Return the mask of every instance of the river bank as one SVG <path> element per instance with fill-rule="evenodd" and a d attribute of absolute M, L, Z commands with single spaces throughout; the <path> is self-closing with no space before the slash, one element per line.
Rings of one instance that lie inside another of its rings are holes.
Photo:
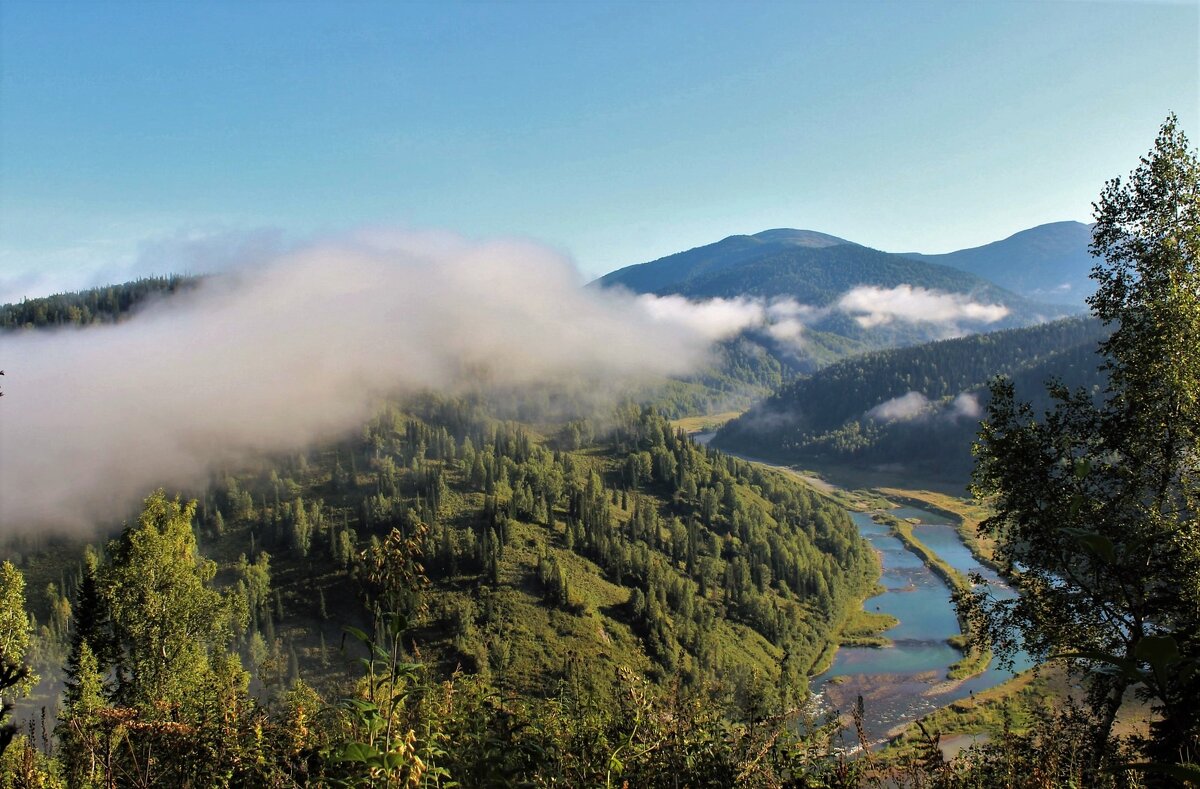
<path fill-rule="evenodd" d="M 1002 591 L 1006 588 L 985 555 L 976 555 L 980 544 L 963 539 L 977 521 L 954 510 L 974 506 L 941 492 L 910 491 L 892 484 L 885 489 L 847 489 L 832 484 L 817 472 L 796 470 L 743 455 L 737 456 L 799 479 L 841 503 L 881 560 L 880 589 L 863 602 L 862 617 L 848 617 L 843 644 L 831 647 L 810 683 L 821 705 L 834 714 L 854 709 L 860 696 L 865 710 L 864 733 L 873 745 L 883 744 L 917 720 L 941 708 L 1004 683 L 1014 674 L 991 665 L 990 653 L 959 649 L 965 646 L 964 625 L 951 601 L 952 593 L 971 589 L 970 575 L 977 572 Z M 866 633 L 864 628 L 873 623 L 879 628 Z M 1027 668 L 1028 662 L 1018 661 L 1017 669 Z M 702 444 L 711 436 L 698 436 Z"/>

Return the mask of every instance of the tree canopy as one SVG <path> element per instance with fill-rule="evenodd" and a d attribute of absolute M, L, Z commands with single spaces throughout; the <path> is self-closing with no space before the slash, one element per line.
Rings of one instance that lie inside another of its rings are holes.
<path fill-rule="evenodd" d="M 1153 703 L 1159 717 L 1148 750 L 1163 763 L 1195 761 L 1200 753 L 1200 686 L 1196 671 L 1200 648 L 1200 519 L 1197 506 L 1200 453 L 1200 163 L 1172 115 L 1163 125 L 1154 146 L 1127 179 L 1109 180 L 1095 206 L 1094 254 L 1102 258 L 1092 273 L 1100 287 L 1090 301 L 1094 314 L 1114 329 L 1100 349 L 1110 385 L 1099 403 L 1088 393 L 1054 385 L 1055 408 L 1041 415 L 1015 398 L 1011 381 L 997 380 L 977 446 L 976 492 L 992 501 L 996 514 L 982 525 L 997 541 L 997 554 L 1022 594 L 1009 602 L 977 597 L 975 603 L 997 647 L 1010 650 L 1020 643 L 1037 656 L 1066 655 L 1087 673 L 1098 744 L 1106 740 L 1127 688 L 1134 687 Z"/>

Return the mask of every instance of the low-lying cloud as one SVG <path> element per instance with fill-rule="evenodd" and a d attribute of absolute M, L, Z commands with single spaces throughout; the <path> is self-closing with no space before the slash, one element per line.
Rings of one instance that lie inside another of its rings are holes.
<path fill-rule="evenodd" d="M 685 326 L 713 341 L 727 339 L 747 330 L 763 330 L 779 342 L 795 345 L 801 344 L 804 328 L 827 311 L 786 298 L 769 300 L 746 297 L 692 300 L 680 295 L 664 295 L 643 294 L 637 297 L 639 303 L 655 320 Z"/>
<path fill-rule="evenodd" d="M 933 401 L 920 392 L 913 390 L 900 396 L 883 401 L 863 414 L 864 418 L 880 422 L 899 421 L 908 421 L 933 418 L 955 420 L 977 420 L 983 411 L 977 395 L 970 392 L 960 392 L 949 403 Z"/>
<path fill-rule="evenodd" d="M 866 412 L 865 417 L 879 421 L 907 421 L 915 418 L 930 409 L 931 401 L 923 394 L 916 391 L 910 391 L 905 394 L 882 402 Z"/>
<path fill-rule="evenodd" d="M 701 301 L 693 301 L 679 295 L 658 296 L 650 294 L 643 294 L 637 297 L 637 301 L 654 320 L 669 324 L 682 325 L 714 341 L 732 337 L 747 329 L 764 324 L 767 312 L 762 301 L 745 298 L 717 298 Z"/>
<path fill-rule="evenodd" d="M 967 392 L 962 392 L 954 398 L 950 405 L 952 416 L 956 418 L 971 419 L 978 419 L 982 414 L 982 407 L 976 394 Z"/>
<path fill-rule="evenodd" d="M 193 290 L 154 304 L 131 320 L 114 325 L 50 331 L 28 331 L 0 337 L 0 366 L 6 369 L 5 397 L 0 402 L 0 534 L 31 529 L 78 529 L 121 518 L 153 487 L 196 489 L 204 484 L 214 468 L 265 453 L 297 451 L 315 441 L 347 433 L 368 417 L 381 396 L 430 388 L 453 390 L 481 379 L 506 387 L 574 379 L 602 386 L 688 372 L 705 361 L 711 335 L 677 315 L 657 313 L 629 295 L 584 289 L 570 263 L 543 248 L 528 243 L 470 243 L 449 235 L 376 232 L 260 258 L 251 256 Z M 705 321 L 728 321 L 717 308 Z"/>
<path fill-rule="evenodd" d="M 859 286 L 845 293 L 837 302 L 837 307 L 851 316 L 862 326 L 867 328 L 888 324 L 897 321 L 954 325 L 965 322 L 988 324 L 997 322 L 1008 316 L 1009 310 L 1005 305 L 976 302 L 968 294 L 944 292 L 903 284 L 892 288 L 873 286 Z"/>
<path fill-rule="evenodd" d="M 847 314 L 864 328 L 874 328 L 898 322 L 928 324 L 941 327 L 948 336 L 961 334 L 967 326 L 980 326 L 997 322 L 1009 315 L 1010 309 L 1003 305 L 977 302 L 968 294 L 943 292 L 905 284 L 892 288 L 873 286 L 858 286 L 846 292 L 830 306 L 821 307 L 800 303 L 791 298 L 766 299 L 745 297 L 692 300 L 680 295 L 658 296 L 646 293 L 638 297 L 649 313 L 657 319 L 685 325 L 713 340 L 726 339 L 747 330 L 761 330 L 782 344 L 802 347 L 806 329 L 835 313 Z"/>

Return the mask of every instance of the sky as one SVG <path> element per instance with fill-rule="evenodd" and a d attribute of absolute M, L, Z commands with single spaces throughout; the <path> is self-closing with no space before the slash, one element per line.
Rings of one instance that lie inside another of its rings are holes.
<path fill-rule="evenodd" d="M 1200 4 L 1135 2 L 725 2 L 272 3 L 268 2 L 4 2 L 0 3 L 0 301 L 155 273 L 198 273 L 261 247 L 284 246 L 365 228 L 447 231 L 472 239 L 535 240 L 567 255 L 585 278 L 741 233 L 785 226 L 823 231 L 887 251 L 943 252 L 987 243 L 1044 222 L 1090 219 L 1091 205 L 1106 180 L 1134 168 L 1169 111 L 1200 142 Z"/>

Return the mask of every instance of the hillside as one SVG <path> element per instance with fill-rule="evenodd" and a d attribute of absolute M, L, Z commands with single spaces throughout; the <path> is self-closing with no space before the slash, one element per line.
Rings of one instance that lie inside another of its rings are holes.
<path fill-rule="evenodd" d="M 1025 297 L 1046 303 L 1084 306 L 1086 297 L 1094 291 L 1095 284 L 1089 277 L 1096 260 L 1089 253 L 1092 225 L 1069 221 L 1045 224 L 1019 232 L 1005 239 L 977 247 L 943 254 L 905 253 L 909 257 L 927 262 L 951 266 L 990 280 Z"/>
<path fill-rule="evenodd" d="M 765 693 L 777 703 L 803 698 L 807 677 L 826 653 L 845 614 L 855 608 L 874 582 L 878 566 L 841 508 L 794 481 L 691 443 L 652 411 L 628 405 L 606 419 L 604 432 L 585 421 L 539 429 L 491 417 L 483 401 L 428 398 L 385 408 L 355 439 L 264 464 L 249 473 L 220 474 L 200 500 L 195 527 L 204 554 L 218 562 L 220 583 L 243 599 L 251 621 L 236 643 L 260 690 L 284 687 L 297 677 L 328 690 L 344 676 L 337 650 L 344 624 L 367 626 L 382 597 L 364 580 L 365 562 L 394 527 L 421 544 L 429 587 L 403 604 L 414 620 L 405 641 L 447 677 L 457 667 L 524 695 L 542 696 L 567 681 L 594 694 L 609 694 L 617 670 L 692 686 L 718 681 L 739 692 Z M 65 652 L 65 631 L 53 615 L 79 586 L 78 570 L 61 571 L 65 547 L 28 541 L 5 548 L 30 577 L 35 612 L 42 623 L 39 671 L 53 675 Z"/>
<path fill-rule="evenodd" d="M 812 461 L 831 462 L 870 467 L 907 467 L 957 480 L 965 480 L 971 468 L 970 447 L 982 409 L 986 406 L 986 384 L 995 374 L 1013 377 L 1020 397 L 1045 405 L 1044 381 L 1057 376 L 1070 386 L 1099 386 L 1095 348 L 1106 333 L 1095 319 L 1073 318 L 1032 327 L 977 335 L 899 349 L 875 352 L 839 362 L 793 382 L 719 431 L 712 444 L 731 451 L 793 463 Z"/>

